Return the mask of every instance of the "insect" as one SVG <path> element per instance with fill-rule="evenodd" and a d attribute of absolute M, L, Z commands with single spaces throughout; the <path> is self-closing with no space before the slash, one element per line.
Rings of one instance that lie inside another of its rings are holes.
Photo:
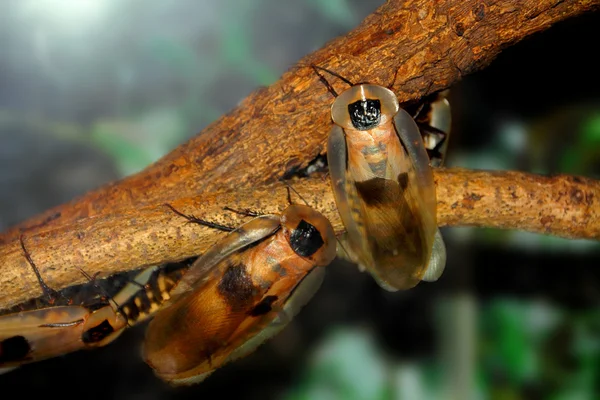
<path fill-rule="evenodd" d="M 413 118 L 419 128 L 432 167 L 440 167 L 444 165 L 448 145 L 451 126 L 451 110 L 450 103 L 448 99 L 449 93 L 449 89 L 432 94 L 415 105 L 405 107 L 405 109 Z"/>
<path fill-rule="evenodd" d="M 382 288 L 391 291 L 410 289 L 418 284 L 421 280 L 434 281 L 440 277 L 445 267 L 446 255 L 445 246 L 436 222 L 436 194 L 430 162 L 417 124 L 410 114 L 401 108 L 395 94 L 385 87 L 369 84 L 355 84 L 337 74 L 320 67 L 312 66 L 315 72 L 335 99 L 331 109 L 331 116 L 334 124 L 328 138 L 327 151 L 328 166 L 337 207 L 346 230 L 346 248 L 350 257 L 362 268 L 368 270 Z M 319 71 L 321 70 L 336 76 L 351 87 L 339 95 Z"/>
<path fill-rule="evenodd" d="M 90 349 L 106 345 L 116 339 L 127 327 L 143 321 L 153 314 L 162 302 L 168 299 L 170 290 L 185 270 L 185 263 L 175 263 L 159 268 L 155 266 L 147 268 L 140 272 L 112 297 L 95 295 L 89 297 L 88 284 L 69 288 L 57 293 L 49 288 L 42 279 L 37 268 L 26 251 L 21 237 L 21 244 L 26 257 L 34 271 L 45 293 L 45 297 L 5 311 L 0 317 L 0 371 L 4 372 L 24 364 L 54 357 L 82 349 Z M 45 307 L 39 308 L 45 302 Z M 76 298 L 83 295 L 82 299 Z"/>
<path fill-rule="evenodd" d="M 336 240 L 332 226 L 326 217 L 308 206 L 291 204 L 279 215 L 241 212 L 254 218 L 235 229 L 210 223 L 208 226 L 230 232 L 215 244 L 193 264 L 171 293 L 172 299 L 156 315 L 149 325 L 143 347 L 144 360 L 153 368 L 156 375 L 173 385 L 188 385 L 202 381 L 216 369 L 231 361 L 248 355 L 266 340 L 281 331 L 318 290 L 324 276 L 324 267 L 336 257 Z M 172 210 L 192 222 L 207 225 L 206 221 Z"/>

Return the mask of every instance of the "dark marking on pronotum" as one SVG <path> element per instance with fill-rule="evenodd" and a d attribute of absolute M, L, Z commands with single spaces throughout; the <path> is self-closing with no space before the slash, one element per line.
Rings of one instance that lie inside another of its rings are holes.
<path fill-rule="evenodd" d="M 19 361 L 25 359 L 31 351 L 31 347 L 29 343 L 25 337 L 21 336 L 15 336 L 6 339 L 0 342 L 0 363 L 5 363 L 13 361 Z"/>
<path fill-rule="evenodd" d="M 218 288 L 219 293 L 223 296 L 231 307 L 233 311 L 238 311 L 248 309 L 249 302 L 252 301 L 256 291 L 251 278 L 247 273 L 245 265 L 228 261 L 229 264 L 219 283 Z"/>
<path fill-rule="evenodd" d="M 366 99 L 357 101 L 348 105 L 348 110 L 352 124 L 357 130 L 366 130 L 371 129 L 379 125 L 381 118 L 381 102 L 377 99 Z"/>
<path fill-rule="evenodd" d="M 82 341 L 85 343 L 96 343 L 101 341 L 107 337 L 111 334 L 114 333 L 114 329 L 106 319 L 103 322 L 90 329 L 86 331 L 82 334 Z"/>
<path fill-rule="evenodd" d="M 322 247 L 324 243 L 324 241 L 318 229 L 304 220 L 301 220 L 296 228 L 291 232 L 290 239 L 290 243 L 292 248 L 295 253 L 303 257 L 308 257 L 312 255 Z"/>
<path fill-rule="evenodd" d="M 249 314 L 254 317 L 259 316 L 266 314 L 272 310 L 272 305 L 278 298 L 279 297 L 273 295 L 269 295 L 264 298 L 257 304 L 254 307 L 250 312 Z"/>

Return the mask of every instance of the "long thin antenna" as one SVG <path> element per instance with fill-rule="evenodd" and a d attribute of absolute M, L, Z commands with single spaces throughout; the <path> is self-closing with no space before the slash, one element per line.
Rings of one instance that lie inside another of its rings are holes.
<path fill-rule="evenodd" d="M 331 75 L 336 77 L 344 82 L 350 86 L 354 86 L 356 85 L 346 78 L 340 75 L 339 74 L 325 68 L 314 65 L 312 65 L 313 69 L 318 69 L 328 73 Z"/>
<path fill-rule="evenodd" d="M 187 223 L 193 223 L 197 224 L 211 228 L 228 232 L 232 232 L 235 228 L 204 220 L 198 218 L 193 215 L 187 215 L 175 209 L 174 207 L 167 203 L 163 204 L 168 207 L 175 213 L 183 218 L 187 219 Z"/>
<path fill-rule="evenodd" d="M 288 183 L 284 180 L 281 181 L 287 186 L 288 194 L 288 202 L 291 204 L 289 205 L 293 204 L 291 198 L 290 193 L 290 189 L 308 206 L 310 207 L 309 203 L 305 200 L 305 198 Z"/>
<path fill-rule="evenodd" d="M 328 81 L 327 81 L 325 77 L 319 73 L 316 66 L 312 65 L 311 66 L 312 68 L 319 78 L 319 79 L 324 85 L 333 97 L 336 98 L 338 97 L 338 94 Z"/>

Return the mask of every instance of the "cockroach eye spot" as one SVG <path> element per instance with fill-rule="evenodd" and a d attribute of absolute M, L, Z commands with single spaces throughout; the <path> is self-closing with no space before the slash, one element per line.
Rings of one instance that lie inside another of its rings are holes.
<path fill-rule="evenodd" d="M 278 298 L 279 297 L 273 295 L 269 295 L 264 298 L 251 310 L 249 314 L 254 317 L 259 316 L 266 314 L 272 310 L 272 305 Z"/>
<path fill-rule="evenodd" d="M 86 331 L 82 335 L 82 341 L 85 343 L 95 343 L 101 341 L 113 333 L 114 329 L 106 319 L 102 323 Z"/>
<path fill-rule="evenodd" d="M 367 130 L 378 126 L 381 120 L 381 102 L 377 99 L 373 100 L 369 99 L 357 101 L 348 105 L 348 110 L 352 124 L 357 130 Z"/>
<path fill-rule="evenodd" d="M 13 361 L 17 361 L 25 359 L 30 352 L 31 351 L 31 347 L 28 341 L 22 336 L 15 336 L 4 340 L 0 342 L 0 362 L 3 363 Z"/>
<path fill-rule="evenodd" d="M 295 253 L 303 257 L 310 257 L 320 249 L 324 245 L 324 241 L 318 229 L 304 220 L 301 220 L 297 227 L 291 232 L 290 239 L 291 246 Z"/>

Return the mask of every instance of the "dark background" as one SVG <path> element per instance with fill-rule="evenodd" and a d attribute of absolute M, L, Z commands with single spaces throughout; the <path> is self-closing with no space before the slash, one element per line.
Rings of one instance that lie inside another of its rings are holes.
<path fill-rule="evenodd" d="M 600 397 L 600 245 L 591 241 L 571 241 L 527 233 L 467 228 L 443 229 L 449 254 L 445 275 L 436 284 L 422 284 L 405 293 L 387 293 L 353 266 L 339 261 L 330 266 L 323 287 L 287 329 L 255 353 L 220 370 L 199 386 L 173 390 L 154 377 L 139 355 L 145 326 L 132 328 L 107 348 L 80 352 L 27 366 L 0 376 L 2 392 L 30 396 L 100 399 L 140 398 L 172 399 L 238 396 L 244 398 L 322 399 L 444 398 L 561 399 L 592 399 Z M 264 0 L 251 2 L 217 1 L 94 1 L 78 3 L 54 0 L 6 1 L 0 6 L 0 230 L 103 184 L 134 172 L 162 156 L 231 108 L 258 86 L 272 83 L 299 58 L 352 28 L 383 2 L 353 0 L 319 1 Z M 595 61 L 600 15 L 594 14 L 563 22 L 504 51 L 488 68 L 470 76 L 452 88 L 453 126 L 447 165 L 484 169 L 511 169 L 548 174 L 569 173 L 600 178 L 600 82 Z"/>

